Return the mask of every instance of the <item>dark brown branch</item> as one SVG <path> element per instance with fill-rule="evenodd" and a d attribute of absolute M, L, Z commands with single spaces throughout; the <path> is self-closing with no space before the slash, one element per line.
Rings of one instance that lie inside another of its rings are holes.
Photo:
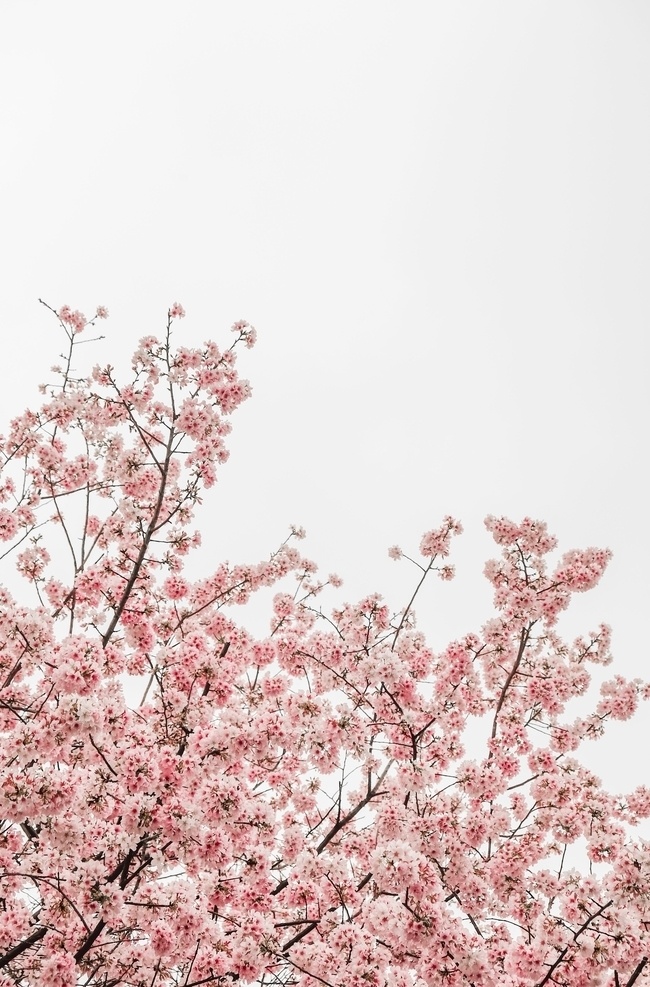
<path fill-rule="evenodd" d="M 378 789 L 393 764 L 393 760 L 389 761 L 381 775 L 377 779 L 373 787 L 369 787 L 367 795 L 348 813 L 344 816 L 338 819 L 329 832 L 316 848 L 316 853 L 320 854 L 341 829 L 349 823 L 368 803 L 374 797 L 379 793 Z M 285 878 L 269 893 L 276 895 L 282 892 L 289 885 L 289 879 Z"/>
<path fill-rule="evenodd" d="M 79 963 L 86 953 L 90 950 L 105 927 L 106 923 L 103 919 L 100 919 L 93 930 L 81 946 L 74 955 L 75 962 Z"/>
<path fill-rule="evenodd" d="M 143 538 L 142 544 L 128 581 L 102 642 L 104 647 L 108 644 L 125 608 L 136 582 L 151 540 L 156 529 L 158 520 L 164 499 L 175 431 L 171 426 L 167 445 L 164 465 L 162 473 L 158 497 L 153 514 Z"/>
<path fill-rule="evenodd" d="M 379 787 L 385 778 L 393 763 L 392 759 L 388 763 L 381 774 L 376 780 L 373 786 L 368 785 L 368 791 L 365 797 L 349 812 L 344 816 L 340 818 L 330 831 L 316 848 L 317 855 L 321 853 L 329 843 L 338 833 L 343 828 L 377 795 L 380 794 Z"/>
<path fill-rule="evenodd" d="M 576 942 L 580 936 L 596 918 L 597 918 L 609 907 L 613 904 L 613 898 L 606 903 L 598 908 L 594 914 L 589 916 L 582 925 L 573 935 L 573 941 Z M 543 979 L 535 987 L 544 987 L 551 978 L 554 972 L 563 961 L 571 945 L 569 942 L 560 953 L 555 961 L 550 967 Z M 636 971 L 632 978 L 636 979 Z"/>
<path fill-rule="evenodd" d="M 632 986 L 638 978 L 648 962 L 648 957 L 644 956 L 633 973 L 631 977 L 628 981 L 626 987 L 632 987 Z"/>
<path fill-rule="evenodd" d="M 34 945 L 42 939 L 48 931 L 46 927 L 41 927 L 25 940 L 13 947 L 0 958 L 0 968 L 8 965 L 14 959 L 27 949 Z"/>
<path fill-rule="evenodd" d="M 303 924 L 306 926 L 298 932 L 292 939 L 287 941 L 281 948 L 284 954 L 294 945 L 301 940 L 316 928 L 320 922 L 320 918 L 317 920 L 303 920 L 292 924 Z M 368 873 L 357 885 L 357 892 L 361 891 L 372 878 L 372 873 Z M 337 911 L 340 905 L 335 905 L 328 909 L 326 914 Z M 289 923 L 277 923 L 276 928 L 281 926 L 291 924 Z"/>
<path fill-rule="evenodd" d="M 499 714 L 505 700 L 507 692 L 514 677 L 517 672 L 525 651 L 532 627 L 532 624 L 527 627 L 522 628 L 518 653 L 511 671 L 504 685 L 498 701 L 494 717 L 491 735 L 493 739 L 496 735 Z"/>
<path fill-rule="evenodd" d="M 100 756 L 108 768 L 114 776 L 117 776 L 117 772 L 115 770 L 108 761 L 100 748 L 96 745 L 91 733 L 89 737 L 91 743 L 93 747 Z"/>

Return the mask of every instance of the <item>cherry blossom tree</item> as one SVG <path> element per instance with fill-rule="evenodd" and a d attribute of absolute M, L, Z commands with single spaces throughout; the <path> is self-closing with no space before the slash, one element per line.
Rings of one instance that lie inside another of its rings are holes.
<path fill-rule="evenodd" d="M 325 611 L 320 594 L 339 578 L 320 579 L 315 565 L 294 547 L 304 533 L 298 527 L 267 561 L 233 565 L 225 561 L 198 582 L 184 575 L 187 554 L 201 542 L 193 517 L 225 458 L 231 415 L 251 391 L 236 371 L 236 352 L 255 343 L 254 328 L 235 322 L 233 345 L 190 348 L 171 341 L 183 308 L 170 308 L 164 333 L 139 340 L 128 385 L 108 365 L 78 377 L 73 364 L 105 308 L 89 321 L 66 306 L 54 313 L 67 336 L 67 353 L 38 409 L 18 415 L 1 441 L 0 528 L 6 572 L 19 571 L 14 592 L 0 586 L 0 987 L 241 984 L 359 987 L 622 985 L 649 983 L 650 848 L 632 828 L 650 815 L 650 789 L 610 795 L 575 755 L 583 741 L 601 736 L 609 720 L 629 718 L 649 688 L 617 675 L 604 683 L 587 716 L 569 716 L 566 704 L 588 692 L 591 667 L 610 663 L 610 631 L 605 625 L 570 643 L 560 639 L 557 620 L 574 595 L 596 585 L 610 554 L 594 548 L 555 556 L 556 542 L 542 522 L 489 517 L 486 522 L 501 553 L 484 571 L 494 589 L 494 615 L 480 628 L 435 654 L 416 627 L 413 606 L 426 578 L 451 579 L 450 545 L 462 526 L 450 517 L 425 535 L 410 559 L 395 545 L 388 554 L 414 570 L 416 586 L 406 606 L 392 610 L 377 594 Z M 257 640 L 241 626 L 237 609 L 262 587 L 275 587 L 268 636 Z M 486 731 L 479 757 L 464 749 L 464 736 L 471 721 Z M 125 682 L 145 675 L 147 684 L 140 704 L 125 701 Z"/>

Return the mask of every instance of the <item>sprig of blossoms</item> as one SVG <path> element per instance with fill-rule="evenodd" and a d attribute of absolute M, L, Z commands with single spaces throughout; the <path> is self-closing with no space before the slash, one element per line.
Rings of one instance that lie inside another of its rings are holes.
<path fill-rule="evenodd" d="M 81 333 L 88 323 L 85 316 L 78 310 L 72 311 L 68 305 L 63 305 L 58 311 L 59 320 L 71 328 L 77 334 Z"/>

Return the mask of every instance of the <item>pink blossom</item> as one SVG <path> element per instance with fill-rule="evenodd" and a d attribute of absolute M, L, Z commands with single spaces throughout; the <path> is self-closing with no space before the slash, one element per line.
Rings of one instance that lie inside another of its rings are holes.
<path fill-rule="evenodd" d="M 244 320 L 239 320 L 231 326 L 232 331 L 238 333 L 244 340 L 245 344 L 248 348 L 252 348 L 254 346 L 257 339 L 257 333 L 254 327 Z"/>
<path fill-rule="evenodd" d="M 74 987 L 77 983 L 77 969 L 72 953 L 66 952 L 60 952 L 45 960 L 40 969 L 39 982 L 44 987 Z"/>
<path fill-rule="evenodd" d="M 61 321 L 71 327 L 76 334 L 81 333 L 87 324 L 85 316 L 78 310 L 72 311 L 69 306 L 65 305 L 59 309 L 58 314 Z"/>
<path fill-rule="evenodd" d="M 431 530 L 423 535 L 420 545 L 420 553 L 426 557 L 427 556 L 434 558 L 440 555 L 444 557 L 449 554 L 450 546 L 450 539 L 453 534 L 458 534 L 462 533 L 462 525 L 450 517 L 446 517 L 442 525 L 439 529 Z"/>
<path fill-rule="evenodd" d="M 13 512 L 3 508 L 4 509 L 0 509 L 0 539 L 4 541 L 9 541 L 16 535 L 19 529 L 18 522 Z"/>
<path fill-rule="evenodd" d="M 181 599 L 189 593 L 189 585 L 186 580 L 178 576 L 172 576 L 165 580 L 163 587 L 166 597 L 171 600 Z"/>

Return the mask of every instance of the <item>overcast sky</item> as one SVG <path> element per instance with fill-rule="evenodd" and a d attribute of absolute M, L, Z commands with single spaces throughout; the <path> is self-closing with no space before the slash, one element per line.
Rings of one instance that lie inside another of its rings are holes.
<path fill-rule="evenodd" d="M 650 6 L 642 0 L 339 2 L 114 0 L 110 3 L 4 0 L 1 8 L 2 286 L 4 357 L 1 367 L 0 411 L 4 422 L 31 401 L 60 349 L 55 322 L 36 300 L 93 311 L 98 303 L 110 308 L 105 341 L 86 351 L 89 362 L 124 363 L 141 334 L 163 331 L 167 307 L 178 299 L 188 312 L 177 333 L 183 340 L 224 339 L 233 320 L 245 317 L 259 329 L 260 345 L 241 360 L 255 395 L 236 417 L 229 462 L 203 516 L 205 553 L 197 563 L 203 573 L 223 556 L 239 561 L 266 557 L 293 522 L 309 529 L 304 551 L 345 578 L 343 599 L 379 589 L 397 609 L 406 601 L 413 577 L 386 557 L 389 544 L 415 549 L 421 534 L 449 512 L 462 520 L 467 533 L 457 543 L 458 580 L 430 587 L 418 610 L 435 646 L 479 626 L 490 614 L 490 596 L 480 570 L 492 547 L 481 522 L 486 513 L 545 518 L 564 548 L 610 545 L 616 556 L 599 590 L 581 599 L 570 626 L 587 631 L 604 619 L 612 624 L 619 671 L 648 676 L 648 346 L 650 242 Z M 640 782 L 638 759 L 621 755 L 648 741 L 643 722 L 619 728 L 597 752 L 603 776 Z"/>

